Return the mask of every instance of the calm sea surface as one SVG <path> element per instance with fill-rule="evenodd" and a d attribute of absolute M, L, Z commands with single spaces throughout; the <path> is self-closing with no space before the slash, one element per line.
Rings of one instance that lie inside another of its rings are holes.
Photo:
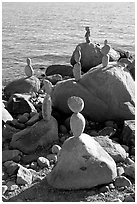
<path fill-rule="evenodd" d="M 131 2 L 114 3 L 110 2 L 106 3 L 92 2 L 87 3 L 81 2 L 78 3 L 74 2 L 65 3 L 67 2 L 58 3 L 60 2 L 21 2 L 9 2 L 3 2 L 2 5 L 2 80 L 3 84 L 16 78 L 24 76 L 24 68 L 26 64 L 26 58 L 29 57 L 32 59 L 32 64 L 34 68 L 36 75 L 40 74 L 40 70 L 39 67 L 46 67 L 53 64 L 69 64 L 71 55 L 77 44 L 85 41 L 84 37 L 85 33 L 85 26 L 89 26 L 91 31 L 91 36 L 92 42 L 103 44 L 104 39 L 108 39 L 110 45 L 115 48 L 118 48 L 129 51 L 135 55 L 135 3 Z"/>

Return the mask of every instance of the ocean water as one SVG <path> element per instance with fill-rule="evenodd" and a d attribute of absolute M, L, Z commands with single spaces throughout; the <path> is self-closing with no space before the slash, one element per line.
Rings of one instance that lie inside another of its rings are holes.
<path fill-rule="evenodd" d="M 128 51 L 135 55 L 135 2 L 100 2 L 59 2 L 3 2 L 2 5 L 2 83 L 5 84 L 14 79 L 25 76 L 24 69 L 26 65 L 26 58 L 29 57 L 32 59 L 32 64 L 36 75 L 41 75 L 40 67 L 47 67 L 53 64 L 70 64 L 70 59 L 73 51 L 78 43 L 81 43 L 85 41 L 84 34 L 85 36 L 85 26 L 89 26 L 91 34 L 91 41 L 102 45 L 105 39 L 108 39 L 109 43 L 112 47 Z"/>

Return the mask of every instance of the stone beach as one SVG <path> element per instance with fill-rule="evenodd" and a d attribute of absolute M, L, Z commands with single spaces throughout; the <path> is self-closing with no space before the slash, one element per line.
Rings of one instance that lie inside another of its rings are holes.
<path fill-rule="evenodd" d="M 50 66 L 44 76 L 37 77 L 30 63 L 28 63 L 25 69 L 26 77 L 12 81 L 4 87 L 2 98 L 3 102 L 2 111 L 2 189 L 3 201 L 18 201 L 23 199 L 31 189 L 34 184 L 38 185 L 40 190 L 42 185 L 44 190 L 47 187 L 46 195 L 53 190 L 55 193 L 57 201 L 60 194 L 60 189 L 67 190 L 74 195 L 76 190 L 76 196 L 79 190 L 90 194 L 93 190 L 93 195 L 106 196 L 108 192 L 123 192 L 121 201 L 135 202 L 135 193 L 134 189 L 135 177 L 135 77 L 133 70 L 135 68 L 134 59 L 131 58 L 131 64 L 119 63 L 120 53 L 109 46 L 108 52 L 101 51 L 101 48 L 91 43 L 87 43 L 77 44 L 70 60 L 71 66 L 54 65 Z M 40 197 L 35 197 L 35 187 L 28 196 L 28 200 L 35 201 L 40 201 Z M 52 78 L 52 76 L 58 74 L 62 76 L 60 77 Z M 42 201 L 52 201 L 52 199 L 46 198 Z M 108 55 L 105 62 L 103 57 Z M 111 196 L 117 200 L 120 198 Z M 45 79 L 51 83 L 44 82 Z M 111 56 L 108 54 L 111 50 Z M 15 193 L 11 194 L 12 190 Z"/>

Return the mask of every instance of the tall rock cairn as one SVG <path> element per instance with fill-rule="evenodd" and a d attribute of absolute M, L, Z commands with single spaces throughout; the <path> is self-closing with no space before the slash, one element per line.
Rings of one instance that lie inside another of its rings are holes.
<path fill-rule="evenodd" d="M 108 65 L 109 61 L 109 55 L 108 54 L 110 50 L 110 46 L 108 45 L 108 41 L 106 40 L 104 41 L 104 45 L 101 49 L 101 53 L 103 54 L 102 60 L 102 64 L 104 68 L 105 67 Z"/>
<path fill-rule="evenodd" d="M 76 82 L 77 80 L 78 82 L 81 77 L 81 62 L 80 64 L 81 56 L 81 48 L 82 47 L 78 46 L 77 47 L 74 54 L 74 58 L 76 62 L 76 63 L 73 68 L 73 74 L 75 78 Z"/>
<path fill-rule="evenodd" d="M 27 58 L 26 62 L 27 60 L 27 66 L 25 68 L 25 73 L 27 77 L 30 77 L 34 75 L 34 71 L 32 66 L 31 63 L 31 59 L 29 58 Z"/>
<path fill-rule="evenodd" d="M 68 101 L 68 105 L 70 109 L 73 113 L 70 119 L 70 127 L 73 134 L 73 136 L 77 137 L 81 135 L 83 132 L 85 128 L 85 120 L 84 116 L 80 113 L 83 109 L 84 107 L 84 103 L 83 99 L 80 99 L 82 98 L 75 96 L 73 96 L 69 98 Z"/>

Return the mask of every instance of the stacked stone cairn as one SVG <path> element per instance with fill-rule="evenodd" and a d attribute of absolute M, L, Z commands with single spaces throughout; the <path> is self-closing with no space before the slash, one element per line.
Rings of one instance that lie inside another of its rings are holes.
<path fill-rule="evenodd" d="M 73 74 L 75 78 L 76 82 L 77 80 L 78 82 L 81 77 L 81 62 L 80 64 L 81 56 L 81 48 L 79 45 L 76 49 L 74 56 L 76 63 L 74 66 L 73 70 Z"/>
<path fill-rule="evenodd" d="M 75 137 L 76 135 L 76 137 L 81 135 L 83 133 L 85 126 L 85 120 L 84 116 L 80 113 L 83 109 L 84 107 L 84 102 L 80 97 L 72 96 L 74 97 L 70 97 L 68 100 L 68 105 L 70 109 L 73 113 L 70 119 L 70 127 L 72 132 Z"/>
<path fill-rule="evenodd" d="M 109 55 L 108 54 L 110 50 L 110 46 L 107 44 L 108 42 L 106 39 L 104 42 L 104 46 L 102 47 L 101 52 L 103 55 L 102 59 L 102 63 L 103 67 L 106 67 L 108 65 L 109 61 Z"/>
<path fill-rule="evenodd" d="M 25 68 L 25 73 L 27 77 L 30 77 L 34 75 L 34 71 L 32 66 L 31 63 L 31 59 L 29 58 L 27 58 L 27 66 Z"/>

